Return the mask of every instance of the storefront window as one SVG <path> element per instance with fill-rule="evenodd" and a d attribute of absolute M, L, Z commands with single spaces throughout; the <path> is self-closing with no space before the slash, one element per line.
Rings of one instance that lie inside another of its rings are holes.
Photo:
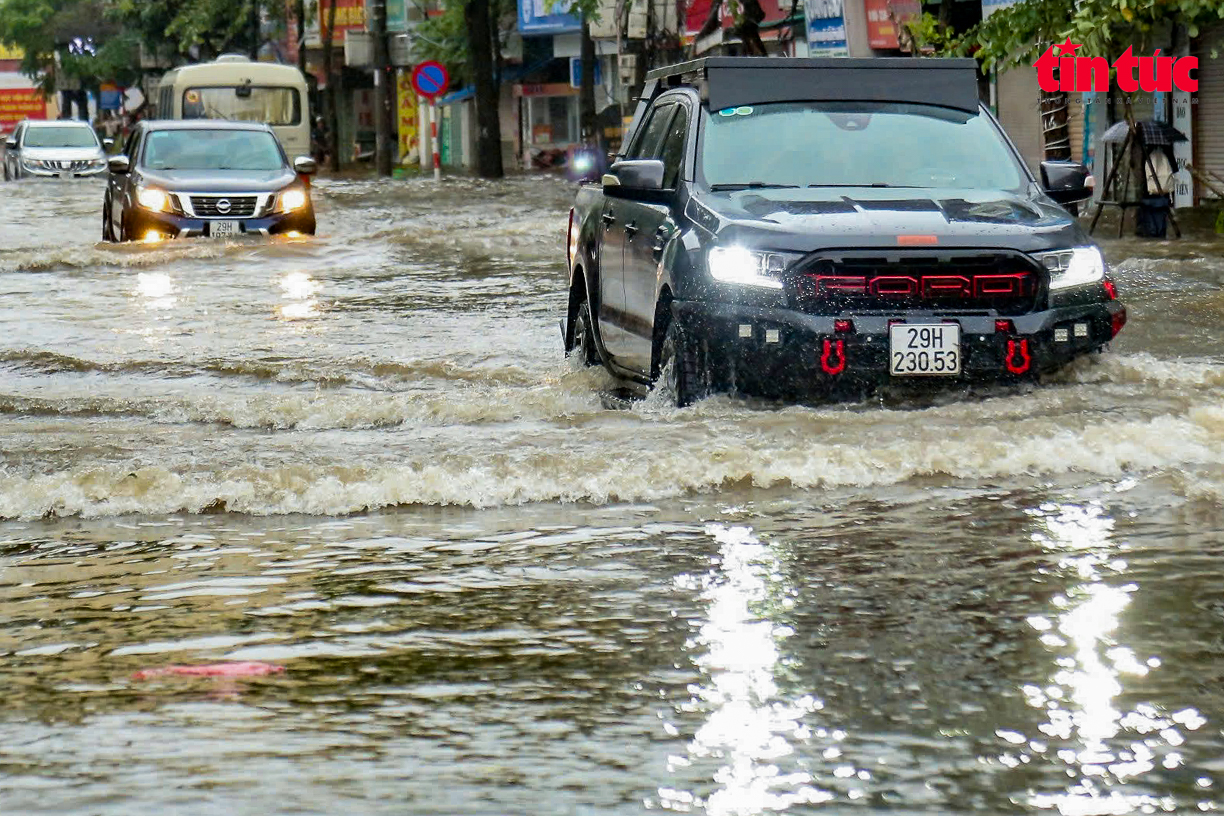
<path fill-rule="evenodd" d="M 525 97 L 526 108 L 524 141 L 531 146 L 566 145 L 579 141 L 578 122 L 578 97 L 568 96 Z"/>

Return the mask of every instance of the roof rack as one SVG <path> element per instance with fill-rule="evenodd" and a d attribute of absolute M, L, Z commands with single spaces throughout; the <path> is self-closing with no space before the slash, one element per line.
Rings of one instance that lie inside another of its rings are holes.
<path fill-rule="evenodd" d="M 646 109 L 656 96 L 675 87 L 690 87 L 696 89 L 709 110 L 716 111 L 743 105 L 813 101 L 893 102 L 941 106 L 976 115 L 979 109 L 976 59 L 968 58 L 837 58 L 721 57 L 702 58 L 649 71 L 627 135 L 632 136 L 640 125 Z M 620 155 L 624 155 L 630 141 L 627 137 L 622 143 Z"/>
<path fill-rule="evenodd" d="M 649 71 L 647 82 L 657 81 L 653 95 L 674 87 L 695 87 L 713 111 L 744 104 L 807 101 L 887 101 L 931 104 L 976 113 L 978 109 L 977 64 L 973 58 L 798 58 L 776 57 L 707 57 Z"/>

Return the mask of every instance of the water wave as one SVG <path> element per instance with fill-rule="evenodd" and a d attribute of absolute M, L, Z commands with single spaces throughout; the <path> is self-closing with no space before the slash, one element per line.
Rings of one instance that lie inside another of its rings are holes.
<path fill-rule="evenodd" d="M 52 473 L 25 476 L 0 470 L 0 517 L 17 518 L 69 515 L 227 511 L 260 515 L 294 513 L 336 515 L 401 505 L 455 505 L 486 507 L 549 501 L 602 503 L 650 500 L 740 486 L 810 488 L 869 487 L 895 484 L 919 477 L 998 481 L 1080 472 L 1112 477 L 1159 470 L 1202 470 L 1192 499 L 1209 495 L 1204 485 L 1224 473 L 1224 406 L 1200 406 L 1180 415 L 1141 421 L 1099 421 L 1074 429 L 1054 429 L 1039 420 L 978 427 L 975 433 L 949 435 L 935 428 L 851 443 L 831 443 L 784 432 L 723 439 L 714 434 L 674 434 L 666 445 L 632 446 L 594 435 L 565 448 L 520 446 L 492 452 L 459 452 L 379 466 L 346 465 L 232 466 L 201 472 L 180 472 L 163 467 L 76 467 Z"/>

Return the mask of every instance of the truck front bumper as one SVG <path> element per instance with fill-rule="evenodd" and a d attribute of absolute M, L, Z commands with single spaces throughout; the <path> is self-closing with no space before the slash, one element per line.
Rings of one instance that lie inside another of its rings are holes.
<path fill-rule="evenodd" d="M 720 302 L 676 301 L 672 304 L 673 315 L 691 339 L 706 344 L 705 358 L 717 378 L 733 387 L 765 392 L 833 391 L 842 386 L 860 388 L 891 384 L 898 385 L 1013 381 L 1055 371 L 1075 359 L 1105 347 L 1126 322 L 1126 308 L 1118 301 L 1059 307 L 1018 316 L 936 314 L 907 311 L 890 314 L 823 316 L 789 310 Z M 953 375 L 890 375 L 890 324 L 899 322 L 915 324 L 957 323 L 960 327 L 961 372 Z"/>
<path fill-rule="evenodd" d="M 134 208 L 128 213 L 130 235 L 137 240 L 144 240 L 153 232 L 158 239 L 181 237 L 210 237 L 210 226 L 214 219 L 194 218 L 171 213 L 149 211 L 143 208 Z M 312 207 L 294 212 L 256 218 L 239 218 L 231 219 L 239 222 L 242 233 L 248 235 L 272 235 L 292 232 L 313 235 L 317 226 Z"/>

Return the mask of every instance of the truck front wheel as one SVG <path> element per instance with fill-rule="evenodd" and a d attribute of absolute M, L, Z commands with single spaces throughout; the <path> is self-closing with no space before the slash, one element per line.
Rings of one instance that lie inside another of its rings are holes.
<path fill-rule="evenodd" d="M 673 319 L 668 324 L 660 352 L 660 376 L 663 386 L 674 400 L 677 407 L 685 407 L 707 396 L 710 390 L 710 374 L 704 344 L 684 330 L 677 319 Z"/>

